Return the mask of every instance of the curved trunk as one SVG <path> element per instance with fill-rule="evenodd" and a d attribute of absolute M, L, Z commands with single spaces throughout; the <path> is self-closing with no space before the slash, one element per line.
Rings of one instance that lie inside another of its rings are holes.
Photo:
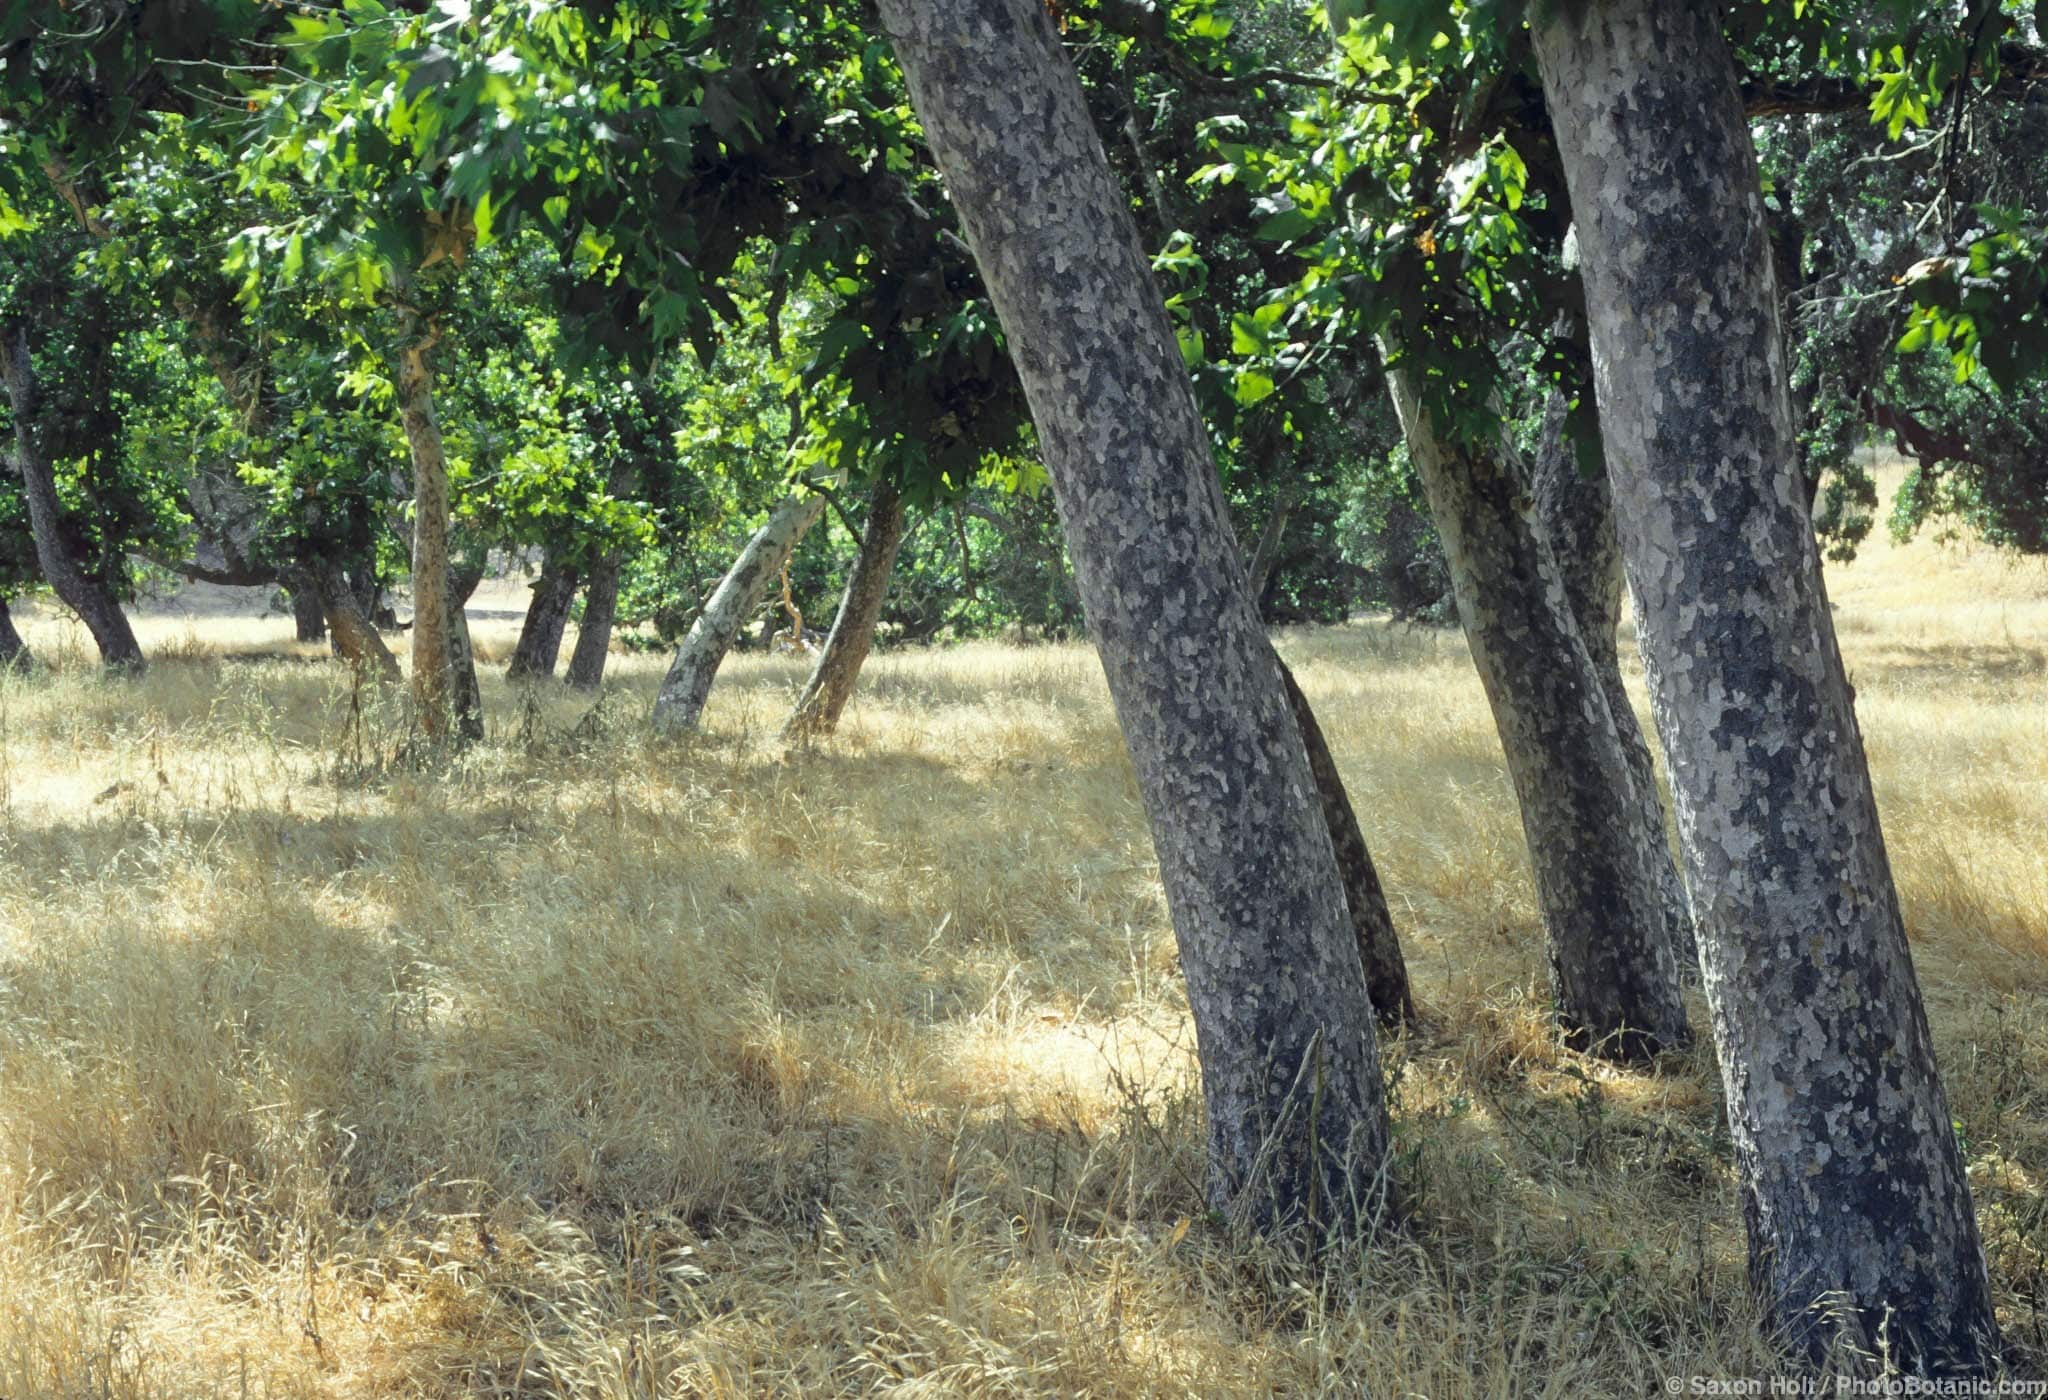
<path fill-rule="evenodd" d="M 1996 1365 L 1999 1335 L 1964 1168 L 1936 1064 L 1805 504 L 1759 174 L 1718 7 L 1651 0 L 1532 9 L 1534 41 L 1576 219 L 1598 394 L 1619 532 L 1674 797 L 1746 1209 L 1752 1280 L 1774 1328 L 1818 1362 L 1845 1340 L 1912 1373 L 1983 1375 Z"/>
<path fill-rule="evenodd" d="M 80 567 L 63 536 L 52 463 L 45 454 L 34 422 L 37 410 L 34 371 L 26 325 L 0 326 L 0 377 L 4 377 L 15 429 L 18 463 L 39 567 L 59 599 L 74 611 L 87 626 L 108 668 L 140 672 L 146 664 L 133 630 L 112 593 Z"/>
<path fill-rule="evenodd" d="M 399 663 L 379 634 L 338 564 L 326 559 L 314 559 L 303 564 L 321 601 L 335 653 L 356 667 L 374 669 L 382 681 L 396 681 L 400 675 Z"/>
<path fill-rule="evenodd" d="M 1664 833 L 1665 814 L 1653 760 L 1622 677 L 1618 643 L 1624 583 L 1620 546 L 1614 523 L 1611 491 L 1603 468 L 1589 476 L 1580 471 L 1576 453 L 1566 429 L 1567 404 L 1563 393 L 1553 390 L 1533 471 L 1537 521 L 1559 570 L 1567 601 L 1607 702 L 1633 785 L 1634 820 L 1646 831 L 1659 833 L 1664 855 L 1652 863 L 1665 908 L 1674 962 L 1682 979 L 1697 979 L 1698 959 L 1689 902 Z"/>
<path fill-rule="evenodd" d="M 414 616 L 412 634 L 412 691 L 417 721 L 428 739 L 438 742 L 449 737 L 454 681 L 450 668 L 458 643 L 450 624 L 454 611 L 448 579 L 449 488 L 442 438 L 432 402 L 432 381 L 426 341 L 416 341 L 400 351 L 398 382 L 399 406 L 413 465 L 415 512 L 411 559 Z"/>
<path fill-rule="evenodd" d="M 34 664 L 32 655 L 16 628 L 6 598 L 0 598 L 0 668 L 29 668 Z"/>
<path fill-rule="evenodd" d="M 1253 602 L 1192 388 L 1123 191 L 1110 169 L 1052 19 L 1039 0 L 882 0 L 881 13 L 1004 330 L 1031 406 L 1090 623 L 1151 824 L 1195 1025 L 1207 1115 L 1211 1202 L 1235 1221 L 1261 1229 L 1305 1220 L 1342 1231 L 1369 1223 L 1381 1202 L 1388 1133 L 1372 1005 L 1303 741 Z"/>
<path fill-rule="evenodd" d="M 507 680 L 552 677 L 558 659 L 561 642 L 578 584 L 577 573 L 549 558 L 533 586 L 531 599 L 517 644 L 507 666 Z"/>
<path fill-rule="evenodd" d="M 566 677 L 568 685 L 580 689 L 596 689 L 603 681 L 615 619 L 621 562 L 620 555 L 616 552 L 604 556 L 593 569 L 585 593 L 584 613 Z"/>
<path fill-rule="evenodd" d="M 1563 595 L 1558 568 L 1529 514 L 1529 487 L 1521 461 L 1505 443 L 1496 451 L 1477 452 L 1439 435 L 1412 369 L 1396 364 L 1386 377 L 1449 564 L 1460 618 L 1497 725 L 1516 795 L 1546 930 L 1556 1016 L 1573 1044 L 1622 1059 L 1640 1059 L 1690 1041 L 1657 864 L 1670 862 L 1662 822 L 1646 828 L 1635 800 L 1636 789 L 1606 698 Z"/>
<path fill-rule="evenodd" d="M 1276 652 L 1275 657 L 1290 705 L 1301 732 L 1322 811 L 1345 888 L 1346 902 L 1364 968 L 1373 1008 L 1382 1025 L 1392 1028 L 1414 1018 L 1415 1010 L 1405 961 L 1379 877 L 1334 759 L 1313 710 L 1292 673 Z"/>
<path fill-rule="evenodd" d="M 764 597 L 770 580 L 778 573 L 802 537 L 825 510 L 822 495 L 793 496 L 780 504 L 749 542 L 703 608 L 672 662 L 653 706 L 652 723 L 657 734 L 670 735 L 696 731 L 715 675 L 739 630 Z"/>
<path fill-rule="evenodd" d="M 812 676 L 785 727 L 784 737 L 813 737 L 833 733 L 854 689 L 860 669 L 869 653 L 887 590 L 889 577 L 905 534 L 905 509 L 897 488 L 884 478 L 875 485 L 859 549 L 835 621 Z"/>

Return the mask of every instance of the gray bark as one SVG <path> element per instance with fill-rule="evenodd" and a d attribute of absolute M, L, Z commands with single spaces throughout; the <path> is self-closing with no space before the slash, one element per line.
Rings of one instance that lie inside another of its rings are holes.
<path fill-rule="evenodd" d="M 1752 1281 L 1776 1330 L 1816 1360 L 1842 1340 L 1887 1354 L 1909 1373 L 1979 1373 L 1995 1365 L 1999 1339 L 1974 1215 L 1908 947 L 1800 478 L 1758 167 L 1717 8 L 1664 0 L 1613 0 L 1532 10 L 1536 48 L 1575 214 L 1598 394 L 1624 557 L 1670 775 L 1746 1209 Z"/>
<path fill-rule="evenodd" d="M 594 567 L 586 587 L 584 612 L 566 676 L 567 684 L 578 689 L 596 689 L 602 684 L 615 622 L 621 563 L 620 554 L 613 552 L 603 557 Z"/>
<path fill-rule="evenodd" d="M 813 737 L 833 733 L 853 692 L 859 672 L 869 652 L 885 598 L 890 575 L 905 534 L 905 508 L 895 485 L 884 478 L 875 484 L 859 550 L 847 582 L 840 607 L 814 672 L 785 727 L 785 737 Z"/>
<path fill-rule="evenodd" d="M 1439 432 L 1413 369 L 1396 363 L 1386 377 L 1442 542 L 1462 625 L 1493 714 L 1516 795 L 1546 930 L 1555 1013 L 1569 1041 L 1596 1052 L 1632 1061 L 1690 1041 L 1658 866 L 1670 862 L 1662 821 L 1646 826 L 1635 801 L 1635 786 L 1605 694 L 1571 614 L 1558 569 L 1533 518 L 1527 470 L 1509 444 L 1477 451 Z"/>
<path fill-rule="evenodd" d="M 33 656 L 15 626 L 6 598 L 0 598 L 0 668 L 14 668 L 27 669 L 33 665 Z"/>
<path fill-rule="evenodd" d="M 506 676 L 510 680 L 552 677 L 557 663 L 562 639 L 577 590 L 578 580 L 576 571 L 558 563 L 550 555 L 533 586 L 532 595 L 519 638 L 507 665 Z"/>
<path fill-rule="evenodd" d="M 1633 819 L 1646 831 L 1658 833 L 1663 857 L 1651 860 L 1664 905 L 1674 961 L 1682 978 L 1696 980 L 1698 963 L 1690 906 L 1666 837 L 1664 809 L 1652 756 L 1638 721 L 1621 673 L 1618 637 L 1624 589 L 1620 544 L 1615 528 L 1611 492 L 1604 470 L 1582 473 L 1566 425 L 1568 405 L 1563 391 L 1552 391 L 1534 469 L 1536 516 L 1560 574 L 1573 618 L 1604 693 L 1630 775 L 1633 792 Z"/>
<path fill-rule="evenodd" d="M 715 675 L 739 630 L 764 597 L 769 583 L 825 508 L 823 496 L 809 494 L 791 497 L 778 505 L 766 524 L 752 537 L 697 618 L 672 662 L 653 707 L 652 723 L 657 734 L 672 735 L 696 731 Z"/>
<path fill-rule="evenodd" d="M 1382 1025 L 1392 1028 L 1414 1018 L 1415 1011 L 1405 960 L 1376 868 L 1332 754 L 1312 708 L 1291 671 L 1276 653 L 1275 660 L 1303 739 L 1319 801 L 1345 888 L 1346 900 L 1375 1012 Z"/>
<path fill-rule="evenodd" d="M 1201 417 L 1124 193 L 1114 178 L 1050 16 L 1038 0 L 882 0 L 881 13 L 1002 324 L 1029 399 L 1090 623 L 1148 812 L 1193 1014 L 1207 1112 L 1211 1202 L 1235 1220 L 1262 1229 L 1305 1219 L 1345 1229 L 1373 1216 L 1389 1141 L 1372 1006 L 1302 738 L 1251 598 Z"/>
<path fill-rule="evenodd" d="M 4 377 L 16 434 L 18 471 L 21 476 L 39 568 L 60 600 L 77 614 L 92 634 L 107 668 L 141 673 L 146 664 L 133 630 L 113 594 L 98 580 L 88 575 L 73 556 L 63 534 L 53 466 L 43 446 L 37 424 L 38 406 L 30 343 L 25 324 L 0 325 L 0 377 Z"/>

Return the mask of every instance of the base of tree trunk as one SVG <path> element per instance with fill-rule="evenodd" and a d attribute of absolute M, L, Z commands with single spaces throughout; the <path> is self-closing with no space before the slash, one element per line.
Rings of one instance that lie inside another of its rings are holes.
<path fill-rule="evenodd" d="M 0 599 L 0 668 L 27 668 L 33 665 L 32 654 L 17 629 L 6 599 Z"/>
<path fill-rule="evenodd" d="M 549 561 L 534 584 L 532 596 L 517 644 L 507 664 L 506 675 L 509 680 L 545 679 L 553 675 L 578 583 L 577 572 Z"/>
<path fill-rule="evenodd" d="M 1340 871 L 1376 1017 L 1384 1027 L 1394 1028 L 1414 1019 L 1415 1011 L 1408 973 L 1386 898 L 1363 834 L 1320 725 L 1289 667 L 1275 652 L 1275 659 L 1306 748 L 1312 773 Z"/>
<path fill-rule="evenodd" d="M 294 618 L 296 641 L 303 643 L 316 643 L 327 638 L 329 629 L 324 604 L 317 584 L 304 569 L 293 568 L 283 572 L 282 580 Z"/>
<path fill-rule="evenodd" d="M 331 646 L 339 656 L 357 668 L 374 672 L 381 682 L 395 682 L 400 676 L 400 664 L 363 608 L 358 595 L 335 562 L 316 559 L 304 565 L 321 600 L 328 625 Z"/>
<path fill-rule="evenodd" d="M 578 689 L 596 689 L 602 684 L 615 622 L 621 560 L 616 553 L 605 557 L 593 570 L 586 590 L 584 613 L 566 677 L 567 684 Z"/>
<path fill-rule="evenodd" d="M 861 668 L 872 647 L 891 572 L 904 537 L 906 516 L 903 501 L 894 484 L 884 479 L 875 486 L 860 547 L 833 626 L 812 677 L 785 727 L 784 738 L 811 738 L 833 733 L 852 695 Z"/>

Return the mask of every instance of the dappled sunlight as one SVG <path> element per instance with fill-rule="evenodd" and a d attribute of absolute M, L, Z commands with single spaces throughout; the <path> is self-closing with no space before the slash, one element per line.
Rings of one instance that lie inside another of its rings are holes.
<path fill-rule="evenodd" d="M 45 615 L 27 623 L 56 674 L 0 677 L 0 1387 L 9 1394 L 749 1393 L 862 1391 L 900 1383 L 1014 1393 L 1632 1394 L 1664 1373 L 1761 1374 L 1717 1070 L 1705 1048 L 1635 1072 L 1566 1051 L 1550 1028 L 1538 911 L 1489 713 L 1456 635 L 1366 623 L 1281 638 L 1349 782 L 1412 965 L 1423 1021 L 1387 1046 L 1403 1224 L 1372 1249 L 1323 1258 L 1228 1238 L 1204 1214 L 1194 1041 L 1151 847 L 1099 668 L 1085 646 L 975 646 L 877 655 L 836 739 L 788 748 L 777 738 L 804 666 L 746 654 L 727 665 L 696 740 L 658 744 L 643 729 L 664 656 L 616 655 L 598 718 L 588 697 L 486 677 L 487 742 L 438 771 L 395 764 L 404 716 L 289 639 L 288 619 L 144 619 L 144 645 L 173 651 L 140 682 L 101 681 Z M 1898 876 L 2010 1332 L 2026 1337 L 2045 1244 L 2037 1196 L 2048 1175 L 2047 783 L 2038 596 L 1983 591 L 1988 563 L 1934 544 L 1877 550 L 1832 577 Z M 510 621 L 482 620 L 479 651 L 508 649 Z M 1914 575 L 1905 613 L 1886 579 Z"/>

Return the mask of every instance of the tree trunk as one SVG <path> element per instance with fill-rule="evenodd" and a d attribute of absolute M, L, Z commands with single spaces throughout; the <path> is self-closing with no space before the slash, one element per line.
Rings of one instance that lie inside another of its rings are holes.
<path fill-rule="evenodd" d="M 338 564 L 326 559 L 307 560 L 303 567 L 310 576 L 321 601 L 335 653 L 356 667 L 374 669 L 382 681 L 396 681 L 400 675 L 399 663 L 373 624 Z"/>
<path fill-rule="evenodd" d="M 1050 15 L 1038 0 L 882 0 L 881 12 L 1027 391 L 1085 605 L 1150 820 L 1195 1024 L 1208 1124 L 1211 1202 L 1235 1220 L 1259 1229 L 1305 1220 L 1344 1229 L 1371 1220 L 1378 1203 L 1389 1138 L 1371 1000 L 1303 741 L 1256 611 L 1190 382 L 1122 189 L 1113 176 Z"/>
<path fill-rule="evenodd" d="M 875 485 L 860 546 L 835 621 L 813 674 L 784 729 L 784 738 L 814 737 L 833 733 L 853 692 L 859 671 L 871 648 L 893 565 L 905 535 L 905 508 L 895 485 L 884 478 Z"/>
<path fill-rule="evenodd" d="M 1302 735 L 1322 811 L 1345 887 L 1346 902 L 1362 959 L 1373 1007 L 1382 1025 L 1393 1028 L 1414 1018 L 1415 1010 L 1405 961 L 1379 877 L 1334 759 L 1312 709 L 1289 667 L 1275 654 L 1290 706 Z"/>
<path fill-rule="evenodd" d="M 52 463 L 44 451 L 36 421 L 38 410 L 30 342 L 25 324 L 0 325 L 0 377 L 4 377 L 15 427 L 18 461 L 39 566 L 59 599 L 78 615 L 90 631 L 108 668 L 140 673 L 147 665 L 132 629 L 114 596 L 100 581 L 89 576 L 74 557 L 64 537 Z"/>
<path fill-rule="evenodd" d="M 487 556 L 480 553 L 472 562 L 450 567 L 448 585 L 448 658 L 449 710 L 456 737 L 466 743 L 484 738 L 484 715 L 478 674 L 465 608 L 485 574 Z"/>
<path fill-rule="evenodd" d="M 506 674 L 508 680 L 552 677 L 558 659 L 561 642 L 575 596 L 578 580 L 576 571 L 558 564 L 550 556 L 533 587 L 531 600 L 515 650 L 508 662 Z"/>
<path fill-rule="evenodd" d="M 766 593 L 767 587 L 826 506 L 822 495 L 791 496 L 777 507 L 766 524 L 752 537 L 704 607 L 674 658 L 655 701 L 651 723 L 658 734 L 673 735 L 697 730 L 713 679 L 736 635 Z"/>
<path fill-rule="evenodd" d="M 448 578 L 449 488 L 443 443 L 432 400 L 432 373 L 428 360 L 429 342 L 417 338 L 399 353 L 398 400 L 413 463 L 415 514 L 412 547 L 413 628 L 412 633 L 412 690 L 417 721 L 430 742 L 449 738 L 453 681 L 450 668 L 458 643 L 450 628 L 454 612 Z"/>
<path fill-rule="evenodd" d="M 1537 53 L 1575 212 L 1596 379 L 1619 531 L 1674 796 L 1745 1200 L 1752 1280 L 1776 1329 L 1817 1361 L 1844 1338 L 1914 1373 L 1977 1374 L 1995 1366 L 1999 1340 L 1976 1223 L 1904 931 L 1800 476 L 1759 174 L 1717 8 L 1659 0 L 1612 0 L 1531 11 Z"/>
<path fill-rule="evenodd" d="M 566 677 L 568 685 L 580 689 L 596 689 L 601 685 L 606 667 L 615 620 L 621 563 L 621 556 L 615 551 L 603 557 L 593 569 L 586 587 L 584 613 Z"/>
<path fill-rule="evenodd" d="M 382 631 L 399 629 L 394 606 L 384 595 L 375 562 L 374 549 L 368 549 L 347 569 L 346 582 L 358 609 L 371 625 Z"/>
<path fill-rule="evenodd" d="M 6 598 L 0 598 L 0 669 L 8 668 L 29 669 L 33 664 L 32 654 L 16 628 Z"/>
<path fill-rule="evenodd" d="M 1559 571 L 1530 514 L 1529 485 L 1521 460 L 1504 441 L 1496 451 L 1478 451 L 1440 435 L 1412 368 L 1398 363 L 1388 369 L 1389 386 L 1448 561 L 1460 618 L 1494 716 L 1517 799 L 1546 929 L 1556 1016 L 1571 1043 L 1607 1055 L 1634 1061 L 1690 1041 L 1658 866 L 1670 861 L 1662 821 L 1646 827 L 1635 799 L 1636 787 L 1604 692 L 1566 603 Z"/>
<path fill-rule="evenodd" d="M 1620 546 L 1614 523 L 1611 491 L 1603 468 L 1589 476 L 1580 471 L 1575 448 L 1566 430 L 1567 401 L 1562 391 L 1552 391 L 1533 474 L 1537 521 L 1559 570 L 1568 604 L 1604 694 L 1629 771 L 1633 790 L 1633 819 L 1646 831 L 1658 833 L 1663 855 L 1652 862 L 1666 912 L 1664 924 L 1672 939 L 1672 955 L 1682 979 L 1697 980 L 1698 958 L 1689 903 L 1666 838 L 1664 810 L 1653 760 L 1622 677 L 1618 641 L 1624 583 Z M 1593 391 L 1589 382 L 1581 390 L 1590 397 Z"/>
<path fill-rule="evenodd" d="M 285 567 L 280 573 L 294 616 L 296 640 L 300 642 L 319 642 L 327 637 L 328 627 L 323 600 L 317 585 L 308 571 L 302 565 Z"/>
<path fill-rule="evenodd" d="M 1255 604 L 1262 604 L 1289 524 L 1299 501 L 1299 488 L 1290 484 L 1279 493 L 1263 528 L 1249 565 L 1249 585 Z"/>

